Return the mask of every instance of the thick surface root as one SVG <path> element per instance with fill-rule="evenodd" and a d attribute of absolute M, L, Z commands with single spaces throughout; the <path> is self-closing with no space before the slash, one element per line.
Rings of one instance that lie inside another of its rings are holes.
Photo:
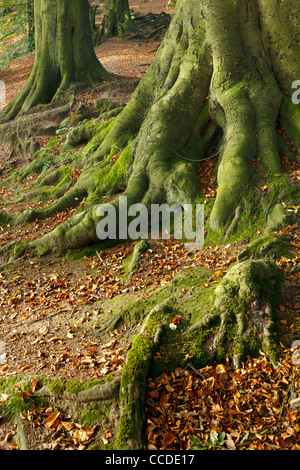
<path fill-rule="evenodd" d="M 233 266 L 216 289 L 216 297 L 215 306 L 220 312 L 221 323 L 217 334 L 214 339 L 213 349 L 218 357 L 219 350 L 231 344 L 230 336 L 234 327 L 238 330 L 233 348 L 233 360 L 235 368 L 239 368 L 248 355 L 256 355 L 260 349 L 270 356 L 271 360 L 275 362 L 276 346 L 274 339 L 275 327 L 274 308 L 280 297 L 280 288 L 282 280 L 282 274 L 276 266 L 269 261 L 259 260 L 246 260 Z"/>

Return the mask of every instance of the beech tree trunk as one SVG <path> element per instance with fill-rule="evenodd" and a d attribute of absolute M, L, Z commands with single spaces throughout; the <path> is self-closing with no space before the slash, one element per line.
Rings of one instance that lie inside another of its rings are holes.
<path fill-rule="evenodd" d="M 26 111 L 39 104 L 49 103 L 57 93 L 64 90 L 75 82 L 88 82 L 93 84 L 105 79 L 109 79 L 110 75 L 99 62 L 94 52 L 91 36 L 89 17 L 89 5 L 87 0 L 35 0 L 34 5 L 35 29 L 35 63 L 30 78 L 21 92 L 7 106 L 3 111 L 2 116 L 6 119 L 12 119 L 21 111 Z"/>
<path fill-rule="evenodd" d="M 114 36 L 120 36 L 127 32 L 135 31 L 136 27 L 134 22 L 131 17 L 129 7 L 128 0 L 105 0 L 104 9 L 104 15 L 101 26 L 97 32 L 93 36 L 95 44 L 99 44 L 107 39 Z"/>

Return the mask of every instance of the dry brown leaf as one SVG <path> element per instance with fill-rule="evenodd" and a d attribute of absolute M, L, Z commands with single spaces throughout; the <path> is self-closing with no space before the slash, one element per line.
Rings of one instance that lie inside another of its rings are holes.
<path fill-rule="evenodd" d="M 63 426 L 65 430 L 69 432 L 74 429 L 75 425 L 74 422 L 61 421 L 61 425 Z"/>
<path fill-rule="evenodd" d="M 92 427 L 94 428 L 82 428 L 70 431 L 70 434 L 75 445 L 83 444 L 87 444 L 90 440 L 94 434 L 97 426 Z"/>
<path fill-rule="evenodd" d="M 56 427 L 60 422 L 61 412 L 52 412 L 48 417 L 45 422 L 45 425 L 49 428 Z"/>

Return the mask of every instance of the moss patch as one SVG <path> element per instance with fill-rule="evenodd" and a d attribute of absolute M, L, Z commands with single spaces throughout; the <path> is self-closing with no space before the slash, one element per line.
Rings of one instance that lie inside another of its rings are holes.
<path fill-rule="evenodd" d="M 262 173 L 253 177 L 253 186 L 246 188 L 239 201 L 238 211 L 234 213 L 227 223 L 216 232 L 208 228 L 205 240 L 205 245 L 218 245 L 246 239 L 250 241 L 256 239 L 262 233 L 269 233 L 276 230 L 279 230 L 290 224 L 294 223 L 295 216 L 285 210 L 283 204 L 287 205 L 296 204 L 299 199 L 299 189 L 297 185 L 291 183 L 287 174 L 276 175 L 268 173 Z M 205 212 L 206 226 L 208 226 L 208 222 L 214 202 L 212 198 L 205 207 Z"/>

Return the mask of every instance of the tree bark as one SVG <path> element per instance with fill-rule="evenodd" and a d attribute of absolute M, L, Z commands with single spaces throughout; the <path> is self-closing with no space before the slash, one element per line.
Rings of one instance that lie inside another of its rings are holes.
<path fill-rule="evenodd" d="M 127 32 L 131 32 L 136 30 L 135 23 L 131 17 L 129 7 L 128 0 L 105 0 L 104 11 L 104 15 L 101 26 L 97 32 L 93 35 L 94 41 L 97 45 L 103 42 L 107 39 L 114 36 L 120 36 Z"/>
<path fill-rule="evenodd" d="M 28 46 L 30 49 L 34 49 L 34 4 L 33 0 L 27 0 L 26 3 L 27 26 L 27 36 Z"/>
<path fill-rule="evenodd" d="M 23 89 L 7 106 L 3 111 L 2 116 L 6 119 L 12 119 L 21 111 L 26 111 L 39 104 L 49 103 L 57 93 L 66 89 L 74 82 L 87 82 L 94 84 L 102 80 L 109 79 L 110 75 L 99 62 L 95 54 L 92 43 L 89 16 L 89 5 L 87 0 L 35 0 L 34 4 L 35 26 L 35 62 L 31 75 Z"/>

